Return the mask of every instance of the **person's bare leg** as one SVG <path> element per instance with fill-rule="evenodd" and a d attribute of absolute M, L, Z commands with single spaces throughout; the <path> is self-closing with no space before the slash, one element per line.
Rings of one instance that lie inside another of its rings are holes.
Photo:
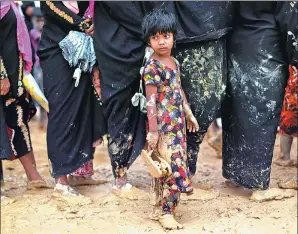
<path fill-rule="evenodd" d="M 279 159 L 275 161 L 275 165 L 276 164 L 280 166 L 293 166 L 294 164 L 293 160 L 290 159 L 290 155 L 292 143 L 293 141 L 293 137 L 288 135 L 280 135 L 280 155 Z"/>
<path fill-rule="evenodd" d="M 34 152 L 31 152 L 25 155 L 20 158 L 19 159 L 26 173 L 28 180 L 28 181 L 39 180 L 43 180 L 43 179 L 38 172 L 36 168 L 36 164 L 35 159 L 33 153 Z"/>

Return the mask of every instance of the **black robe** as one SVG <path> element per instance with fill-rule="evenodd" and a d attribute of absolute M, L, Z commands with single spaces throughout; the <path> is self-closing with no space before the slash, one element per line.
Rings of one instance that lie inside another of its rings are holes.
<path fill-rule="evenodd" d="M 93 110 L 100 110 L 100 104 L 97 100 L 92 87 L 92 79 L 90 74 L 82 74 L 78 87 L 75 87 L 75 80 L 72 78 L 75 68 L 70 67 L 68 63 L 64 58 L 61 50 L 58 44 L 71 30 L 82 31 L 79 25 L 83 20 L 83 16 L 88 6 L 88 2 L 78 2 L 80 12 L 77 15 L 64 6 L 62 2 L 53 2 L 47 1 L 41 3 L 41 9 L 45 19 L 45 23 L 40 44 L 38 53 L 43 71 L 44 92 L 49 102 L 49 107 L 50 111 L 48 115 L 47 140 L 48 156 L 52 164 L 52 176 L 55 177 L 67 175 L 80 167 L 93 158 L 93 154 L 92 143 L 97 140 L 95 136 L 99 137 L 103 136 L 105 132 L 98 133 L 96 130 L 101 129 L 103 122 L 103 116 Z M 96 113 L 100 115 L 95 117 Z"/>
<path fill-rule="evenodd" d="M 151 4 L 148 2 L 135 2 L 129 1 L 125 2 L 103 1 L 97 1 L 95 7 L 95 13 L 94 18 L 95 32 L 94 37 L 96 54 L 101 74 L 101 83 L 103 104 L 105 116 L 107 120 L 108 144 L 108 148 L 114 175 L 116 177 L 123 176 L 123 172 L 129 167 L 140 153 L 145 144 L 145 115 L 141 113 L 138 107 L 132 106 L 131 99 L 138 90 L 141 77 L 139 73 L 142 63 L 145 47 L 142 39 L 141 26 L 142 20 L 145 14 L 150 11 Z"/>
<path fill-rule="evenodd" d="M 290 6 L 290 2 L 238 2 L 235 9 L 234 28 L 229 41 L 228 58 L 229 66 L 226 98 L 223 105 L 222 111 L 223 133 L 223 176 L 228 179 L 247 188 L 262 189 L 268 188 L 270 180 L 271 165 L 279 118 L 288 74 L 287 70 L 288 64 L 286 48 L 287 29 L 281 25 L 291 25 L 295 27 L 297 24 L 297 14 L 296 20 L 292 20 L 291 13 L 286 11 L 281 11 L 282 7 L 287 5 Z"/>

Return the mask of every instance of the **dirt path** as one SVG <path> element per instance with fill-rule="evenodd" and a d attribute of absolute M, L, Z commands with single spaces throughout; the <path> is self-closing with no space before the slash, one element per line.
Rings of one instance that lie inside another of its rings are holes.
<path fill-rule="evenodd" d="M 110 191 L 112 178 L 106 146 L 97 149 L 95 160 L 96 175 L 110 182 L 99 186 L 86 186 L 79 189 L 82 194 L 89 197 L 93 200 L 93 204 L 76 207 L 71 207 L 53 197 L 53 190 L 26 191 L 26 179 L 23 169 L 18 161 L 10 162 L 4 162 L 4 171 L 6 194 L 8 198 L 1 200 L 1 234 L 77 234 L 81 233 L 96 234 L 139 234 L 144 233 L 159 234 L 164 232 L 157 222 L 151 221 L 148 217 L 151 210 L 149 203 L 149 193 L 150 177 L 142 160 L 138 159 L 131 169 L 129 175 L 130 181 L 142 191 L 142 196 L 137 200 L 121 199 L 113 195 Z M 283 200 L 258 203 L 247 200 L 251 193 L 247 190 L 226 188 L 221 173 L 221 160 L 217 159 L 214 151 L 209 147 L 205 141 L 202 145 L 198 165 L 198 172 L 194 178 L 195 183 L 205 183 L 212 184 L 214 188 L 208 191 L 200 191 L 199 200 L 187 201 L 183 198 L 178 211 L 181 215 L 179 221 L 185 225 L 185 230 L 173 231 L 169 233 L 190 234 L 224 233 L 235 234 L 297 234 L 297 196 Z M 33 144 L 39 170 L 43 176 L 49 178 L 49 171 L 46 148 L 46 133 L 39 130 L 33 122 L 31 128 Z M 297 168 L 284 168 L 273 165 L 271 177 L 271 187 L 277 187 L 278 180 L 289 178 L 297 173 Z M 279 141 L 276 142 L 274 157 L 279 154 Z M 297 158 L 297 146 L 292 150 L 292 156 Z"/>

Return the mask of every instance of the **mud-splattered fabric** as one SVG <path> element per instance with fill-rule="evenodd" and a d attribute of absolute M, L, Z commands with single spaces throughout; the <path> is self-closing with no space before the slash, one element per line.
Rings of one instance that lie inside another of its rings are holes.
<path fill-rule="evenodd" d="M 108 150 L 111 161 L 112 169 L 115 178 L 122 177 L 126 172 L 130 166 L 140 154 L 145 144 L 145 115 L 140 112 L 138 107 L 134 107 L 132 104 L 131 99 L 138 89 L 139 83 L 137 79 L 134 83 L 111 98 L 108 102 L 104 102 L 103 105 L 104 113 L 107 120 L 107 126 Z"/>
<path fill-rule="evenodd" d="M 283 42 L 274 13 L 276 10 L 276 2 L 238 2 L 235 19 L 234 30 L 229 41 L 228 54 L 228 71 L 227 94 L 224 101 L 222 109 L 223 139 L 223 175 L 226 179 L 250 189 L 264 189 L 268 188 L 270 180 L 271 165 L 274 146 L 285 87 L 288 74 L 286 60 L 283 49 Z"/>
<path fill-rule="evenodd" d="M 183 97 L 180 76 L 179 64 L 177 60 L 174 59 L 176 63 L 177 69 L 174 70 L 154 59 L 150 59 L 145 66 L 144 74 L 143 78 L 146 85 L 153 85 L 157 87 L 156 106 L 158 130 L 159 133 L 166 142 L 168 151 L 172 153 L 169 159 L 172 171 L 172 176 L 161 178 L 161 184 L 171 191 L 189 192 L 193 190 L 189 176 L 190 176 L 187 164 L 186 139 L 186 128 L 185 115 L 183 107 Z"/>
<path fill-rule="evenodd" d="M 220 110 L 221 104 L 225 94 L 226 82 L 226 74 L 227 70 L 226 61 L 226 42 L 225 38 L 217 40 L 204 42 L 199 42 L 183 44 L 177 44 L 177 47 L 174 52 L 174 56 L 177 58 L 181 65 L 181 78 L 182 86 L 193 113 L 197 120 L 200 126 L 199 132 L 195 133 L 191 133 L 187 132 L 187 139 L 188 161 L 189 169 L 191 174 L 194 175 L 196 171 L 196 166 L 199 149 L 199 145 L 201 144 L 209 126 L 216 117 Z"/>
<path fill-rule="evenodd" d="M 76 176 L 80 177 L 78 176 L 90 177 L 92 176 L 94 172 L 93 169 L 93 160 L 90 160 L 81 167 L 76 170 L 72 173 L 71 174 L 72 176 Z"/>
<path fill-rule="evenodd" d="M 298 78 L 297 69 L 295 72 L 291 65 L 289 68 L 290 75 L 288 80 L 284 98 L 282 111 L 281 114 L 280 125 L 280 129 L 279 133 L 285 135 L 290 135 L 294 137 L 298 137 Z"/>

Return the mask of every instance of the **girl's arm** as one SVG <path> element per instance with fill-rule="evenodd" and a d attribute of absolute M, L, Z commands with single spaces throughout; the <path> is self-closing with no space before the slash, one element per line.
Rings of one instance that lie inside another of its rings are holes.
<path fill-rule="evenodd" d="M 157 147 L 158 139 L 158 130 L 156 105 L 157 87 L 157 86 L 148 84 L 150 85 L 148 85 L 145 86 L 147 102 L 147 114 L 149 126 L 149 132 L 147 136 L 147 140 L 149 145 L 151 148 L 155 148 Z"/>
<path fill-rule="evenodd" d="M 184 92 L 182 88 L 183 104 L 185 115 L 186 120 L 187 128 L 189 131 L 190 132 L 195 132 L 199 131 L 199 125 L 197 121 L 192 112 L 186 97 Z"/>

